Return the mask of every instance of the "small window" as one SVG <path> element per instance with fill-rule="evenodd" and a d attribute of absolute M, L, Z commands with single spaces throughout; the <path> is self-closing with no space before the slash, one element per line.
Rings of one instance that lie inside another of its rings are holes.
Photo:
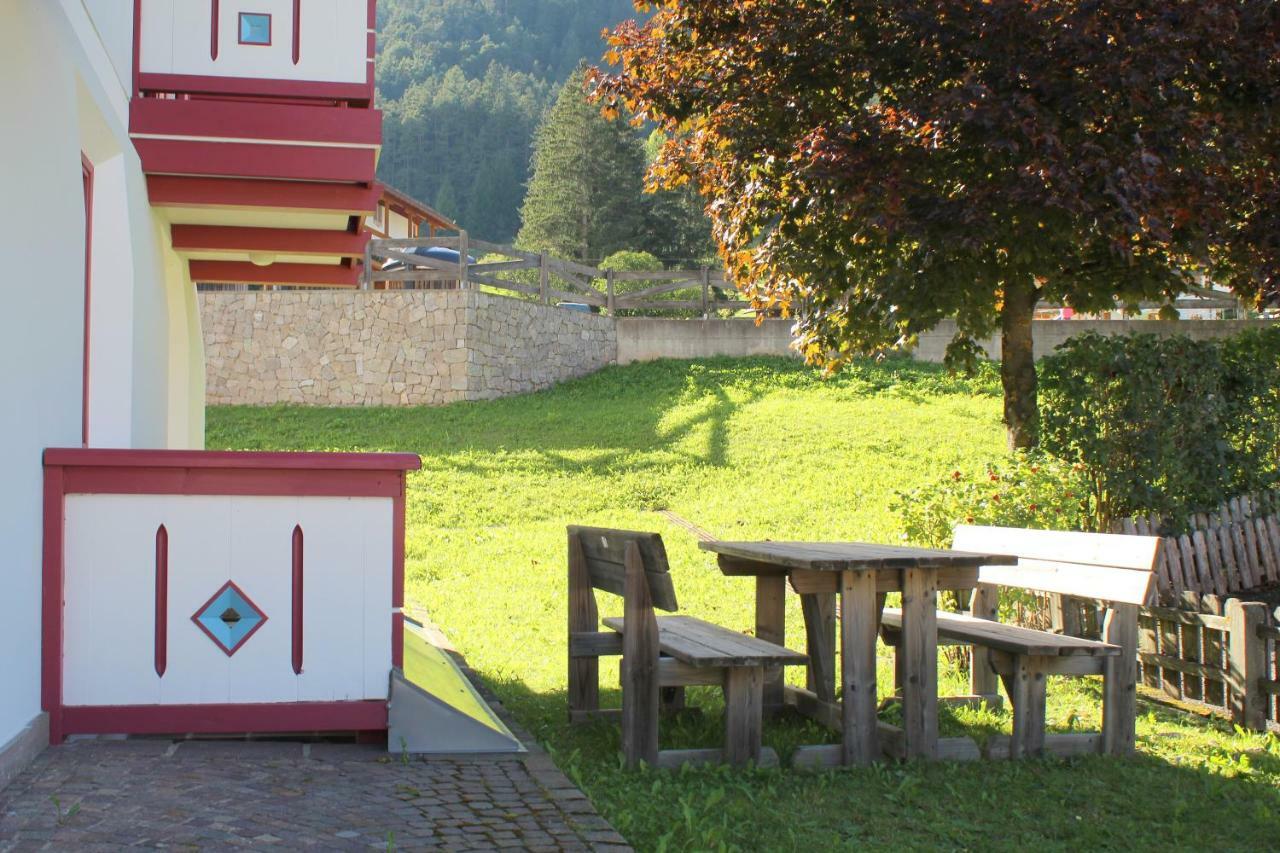
<path fill-rule="evenodd" d="M 239 16 L 239 44 L 268 46 L 272 44 L 271 34 L 271 15 L 266 13 L 247 13 L 241 12 Z"/>

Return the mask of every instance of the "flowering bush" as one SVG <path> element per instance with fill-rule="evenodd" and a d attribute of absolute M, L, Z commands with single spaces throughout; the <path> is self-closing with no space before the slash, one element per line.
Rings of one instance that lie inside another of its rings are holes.
<path fill-rule="evenodd" d="M 1083 466 L 1069 464 L 1043 454 L 1019 453 L 1005 461 L 984 466 L 975 471 L 953 470 L 938 480 L 908 491 L 896 493 L 891 509 L 899 516 L 905 541 L 915 545 L 941 548 L 950 546 L 955 524 L 972 524 L 1060 530 L 1096 530 L 1097 522 Z"/>

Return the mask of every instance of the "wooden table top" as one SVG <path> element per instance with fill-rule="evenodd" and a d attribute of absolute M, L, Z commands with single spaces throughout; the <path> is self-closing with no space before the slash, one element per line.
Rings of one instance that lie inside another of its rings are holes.
<path fill-rule="evenodd" d="M 1017 556 L 996 554 L 852 542 L 705 541 L 698 544 L 700 548 L 720 555 L 793 569 L 820 571 L 865 571 L 914 568 L 931 569 L 976 567 L 984 565 L 1015 565 L 1018 560 Z"/>

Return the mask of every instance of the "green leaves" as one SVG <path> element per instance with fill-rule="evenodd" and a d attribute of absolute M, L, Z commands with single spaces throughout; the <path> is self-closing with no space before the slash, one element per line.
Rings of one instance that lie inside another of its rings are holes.
<path fill-rule="evenodd" d="M 1280 329 L 1270 328 L 1219 341 L 1194 341 L 1184 336 L 1157 337 L 1150 335 L 1105 337 L 1092 333 L 1075 337 L 1039 364 L 1043 449 L 1070 462 L 1084 465 L 1101 524 L 1133 514 L 1152 513 L 1180 521 L 1190 512 L 1213 508 L 1228 496 L 1269 487 L 1280 479 L 1280 407 Z"/>

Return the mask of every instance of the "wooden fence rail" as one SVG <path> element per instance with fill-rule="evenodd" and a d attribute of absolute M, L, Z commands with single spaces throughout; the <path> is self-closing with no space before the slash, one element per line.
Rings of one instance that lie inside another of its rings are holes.
<path fill-rule="evenodd" d="M 1139 621 L 1139 655 L 1142 683 L 1180 701 L 1227 711 L 1240 727 L 1262 732 L 1280 722 L 1280 629 L 1264 603 L 1185 592 L 1181 608 L 1155 607 L 1142 609 Z"/>
<path fill-rule="evenodd" d="M 543 304 L 579 303 L 613 314 L 624 311 L 699 313 L 705 317 L 722 310 L 735 311 L 752 307 L 750 302 L 737 297 L 736 289 L 726 281 L 723 272 L 706 267 L 692 270 L 609 271 L 540 253 L 534 253 L 471 238 L 464 230 L 459 236 L 372 240 L 366 245 L 362 289 L 371 289 L 377 282 L 463 288 L 483 286 L 534 298 Z M 460 255 L 456 262 L 416 253 L 429 248 L 451 249 Z M 618 286 L 641 281 L 646 285 L 633 291 Z M 477 253 L 485 254 L 485 261 L 472 260 Z M 384 268 L 393 261 L 399 263 L 391 269 Z"/>

